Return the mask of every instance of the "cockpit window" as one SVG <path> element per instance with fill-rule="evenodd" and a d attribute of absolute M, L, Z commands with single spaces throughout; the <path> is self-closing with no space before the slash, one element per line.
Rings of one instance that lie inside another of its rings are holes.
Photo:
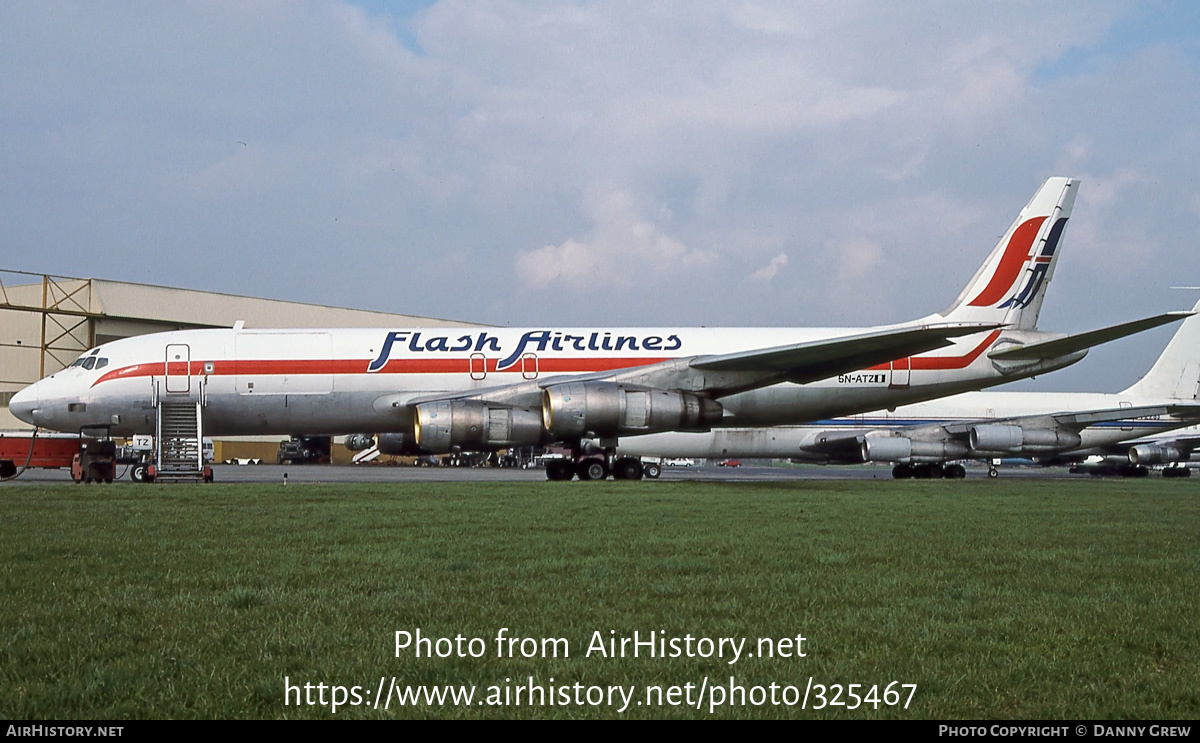
<path fill-rule="evenodd" d="M 89 356 L 81 357 L 70 364 L 68 368 L 81 367 L 87 370 L 101 369 L 107 366 L 110 361 L 105 357 L 97 357 L 93 355 Z"/>

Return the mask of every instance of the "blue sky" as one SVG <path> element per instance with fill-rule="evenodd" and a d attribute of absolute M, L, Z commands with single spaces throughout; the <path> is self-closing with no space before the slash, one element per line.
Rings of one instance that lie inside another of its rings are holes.
<path fill-rule="evenodd" d="M 1200 282 L 1195 245 L 1200 234 L 1200 11 L 1187 2 L 958 3 L 782 3 L 286 2 L 111 4 L 22 2 L 0 3 L 0 268 L 99 277 L 512 325 L 868 325 L 916 318 L 949 304 L 1038 185 L 1051 174 L 1078 177 L 1083 183 L 1040 323 L 1045 330 L 1075 331 L 1193 305 L 1196 296 L 1167 287 Z M 1031 384 L 1040 389 L 1118 390 L 1140 375 L 1171 333 L 1166 329 L 1095 352 L 1082 364 Z"/>
<path fill-rule="evenodd" d="M 1114 66 L 1151 48 L 1160 47 L 1177 50 L 1182 53 L 1194 73 L 1200 70 L 1200 11 L 1193 2 L 1178 0 L 1171 2 L 1145 2 L 1132 4 L 1118 14 L 1094 43 L 1072 47 L 1035 71 L 1035 80 L 1048 80 L 1056 78 L 1103 74 Z"/>

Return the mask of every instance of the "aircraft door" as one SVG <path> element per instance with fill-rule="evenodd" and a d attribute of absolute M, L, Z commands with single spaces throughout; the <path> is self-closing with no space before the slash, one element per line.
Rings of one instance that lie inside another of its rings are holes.
<path fill-rule="evenodd" d="M 469 368 L 470 378 L 477 381 L 485 379 L 487 374 L 486 367 L 486 357 L 481 353 L 476 352 L 471 354 L 469 358 Z"/>
<path fill-rule="evenodd" d="M 525 353 L 521 359 L 521 368 L 523 378 L 529 380 L 536 379 L 538 375 L 538 359 L 535 353 Z"/>
<path fill-rule="evenodd" d="M 190 347 L 186 344 L 167 344 L 165 348 L 164 379 L 166 393 L 189 393 L 191 388 L 190 383 Z"/>

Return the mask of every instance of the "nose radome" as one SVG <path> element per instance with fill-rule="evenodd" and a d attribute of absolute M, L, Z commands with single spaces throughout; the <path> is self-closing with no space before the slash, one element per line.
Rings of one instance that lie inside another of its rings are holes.
<path fill-rule="evenodd" d="M 34 413 L 38 403 L 38 397 L 35 383 L 19 391 L 9 400 L 9 410 L 16 417 L 22 421 L 35 426 Z"/>

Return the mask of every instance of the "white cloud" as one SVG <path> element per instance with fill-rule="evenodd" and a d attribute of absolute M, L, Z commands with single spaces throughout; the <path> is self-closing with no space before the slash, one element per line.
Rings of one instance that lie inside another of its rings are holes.
<path fill-rule="evenodd" d="M 516 267 L 519 278 L 532 287 L 545 287 L 560 282 L 591 289 L 634 286 L 669 275 L 683 268 L 712 262 L 713 254 L 690 249 L 684 244 L 641 215 L 632 194 L 618 190 L 595 194 L 588 203 L 592 226 L 588 236 L 581 240 L 572 238 L 560 243 L 518 253 Z"/>
<path fill-rule="evenodd" d="M 747 280 L 754 281 L 768 282 L 772 280 L 783 267 L 787 265 L 789 256 L 785 253 L 781 253 L 771 259 L 769 263 L 751 274 Z"/>

